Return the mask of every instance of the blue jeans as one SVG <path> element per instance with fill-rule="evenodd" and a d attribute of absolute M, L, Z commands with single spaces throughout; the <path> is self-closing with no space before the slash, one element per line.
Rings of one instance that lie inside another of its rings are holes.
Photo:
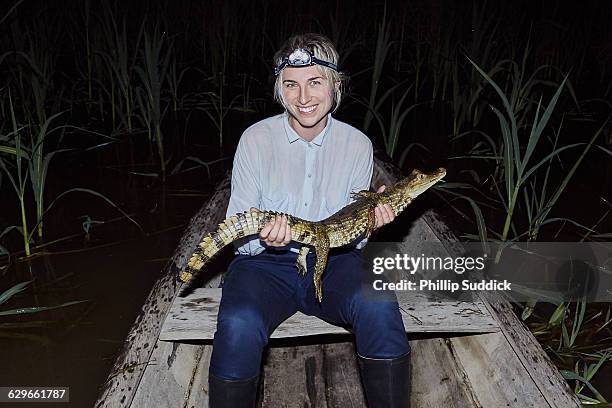
<path fill-rule="evenodd" d="M 320 305 L 315 296 L 313 280 L 315 257 L 311 252 L 307 258 L 308 272 L 305 277 L 299 274 L 295 266 L 297 254 L 292 252 L 267 250 L 257 256 L 237 255 L 230 265 L 224 281 L 209 372 L 220 378 L 230 380 L 246 379 L 259 374 L 263 349 L 267 344 L 270 335 L 278 325 L 298 311 L 308 315 L 314 315 L 330 323 L 349 328 L 354 333 L 357 353 L 364 357 L 383 359 L 396 358 L 407 354 L 410 350 L 397 301 L 393 292 L 383 294 L 377 293 L 368 285 L 362 285 L 361 250 L 352 249 L 330 253 L 326 269 L 323 275 L 323 299 Z"/>

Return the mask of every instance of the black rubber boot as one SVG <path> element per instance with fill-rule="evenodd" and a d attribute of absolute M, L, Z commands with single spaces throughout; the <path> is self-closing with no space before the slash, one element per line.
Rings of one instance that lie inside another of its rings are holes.
<path fill-rule="evenodd" d="M 368 406 L 370 408 L 410 408 L 411 383 L 410 352 L 405 355 L 394 359 L 376 359 L 364 358 L 358 354 L 358 363 Z"/>
<path fill-rule="evenodd" d="M 256 404 L 259 379 L 259 375 L 243 380 L 227 380 L 221 379 L 209 373 L 209 408 L 254 408 Z"/>

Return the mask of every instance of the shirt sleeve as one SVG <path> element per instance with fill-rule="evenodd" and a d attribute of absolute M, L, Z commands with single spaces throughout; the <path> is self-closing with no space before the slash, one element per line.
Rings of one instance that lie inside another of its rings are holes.
<path fill-rule="evenodd" d="M 240 140 L 234 157 L 231 182 L 231 192 L 226 217 L 246 211 L 249 212 L 251 207 L 259 207 L 261 192 L 261 185 L 258 178 L 259 175 L 257 162 L 259 162 L 256 146 L 250 146 L 246 139 L 244 134 Z M 248 236 L 234 241 L 234 246 L 239 254 L 254 256 L 264 251 L 264 247 L 261 245 L 259 237 Z"/>
<path fill-rule="evenodd" d="M 354 177 L 354 182 L 352 187 L 352 191 L 370 190 L 373 173 L 373 149 L 371 141 L 367 138 L 367 147 L 364 151 L 362 157 L 359 158 L 358 165 Z M 367 238 L 364 238 L 356 244 L 356 248 L 359 249 L 363 248 L 367 243 Z M 351 199 L 351 203 L 355 200 Z"/>

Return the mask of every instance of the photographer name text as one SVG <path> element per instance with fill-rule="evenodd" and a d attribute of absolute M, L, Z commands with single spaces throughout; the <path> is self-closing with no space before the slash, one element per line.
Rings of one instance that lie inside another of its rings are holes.
<path fill-rule="evenodd" d="M 402 291 L 432 291 L 449 292 L 453 293 L 459 291 L 511 291 L 511 283 L 506 280 L 501 281 L 495 280 L 491 280 L 471 281 L 466 279 L 459 282 L 448 280 L 426 280 L 412 281 L 405 279 L 395 282 L 386 282 L 379 279 L 372 282 L 373 289 L 381 291 L 385 290 Z"/>

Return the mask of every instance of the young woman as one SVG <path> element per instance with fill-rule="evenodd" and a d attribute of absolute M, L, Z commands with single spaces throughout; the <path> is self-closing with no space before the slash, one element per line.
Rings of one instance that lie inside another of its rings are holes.
<path fill-rule="evenodd" d="M 365 244 L 365 240 L 331 252 L 323 278 L 323 299 L 320 304 L 315 295 L 313 282 L 314 254 L 308 254 L 306 276 L 299 274 L 295 265 L 298 247 L 291 242 L 291 230 L 285 218 L 279 217 L 262 229 L 259 237 L 245 237 L 237 247 L 237 256 L 230 265 L 224 281 L 209 373 L 210 407 L 251 407 L 255 405 L 262 353 L 273 330 L 297 311 L 319 317 L 331 323 L 350 327 L 354 333 L 359 365 L 369 407 L 396 407 L 409 405 L 410 349 L 395 296 L 374 300 L 363 292 L 360 248 Z M 240 139 L 234 159 L 228 216 L 245 211 L 272 210 L 287 213 L 308 220 L 316 221 L 326 218 L 351 202 L 351 191 L 369 190 L 373 169 L 373 151 L 371 142 L 362 132 L 332 117 L 341 100 L 342 75 L 338 70 L 338 53 L 328 39 L 317 33 L 292 36 L 275 55 L 275 98 L 285 109 L 284 113 L 261 121 L 248 128 Z M 395 216 L 389 205 L 376 207 L 376 228 L 392 221 Z"/>

